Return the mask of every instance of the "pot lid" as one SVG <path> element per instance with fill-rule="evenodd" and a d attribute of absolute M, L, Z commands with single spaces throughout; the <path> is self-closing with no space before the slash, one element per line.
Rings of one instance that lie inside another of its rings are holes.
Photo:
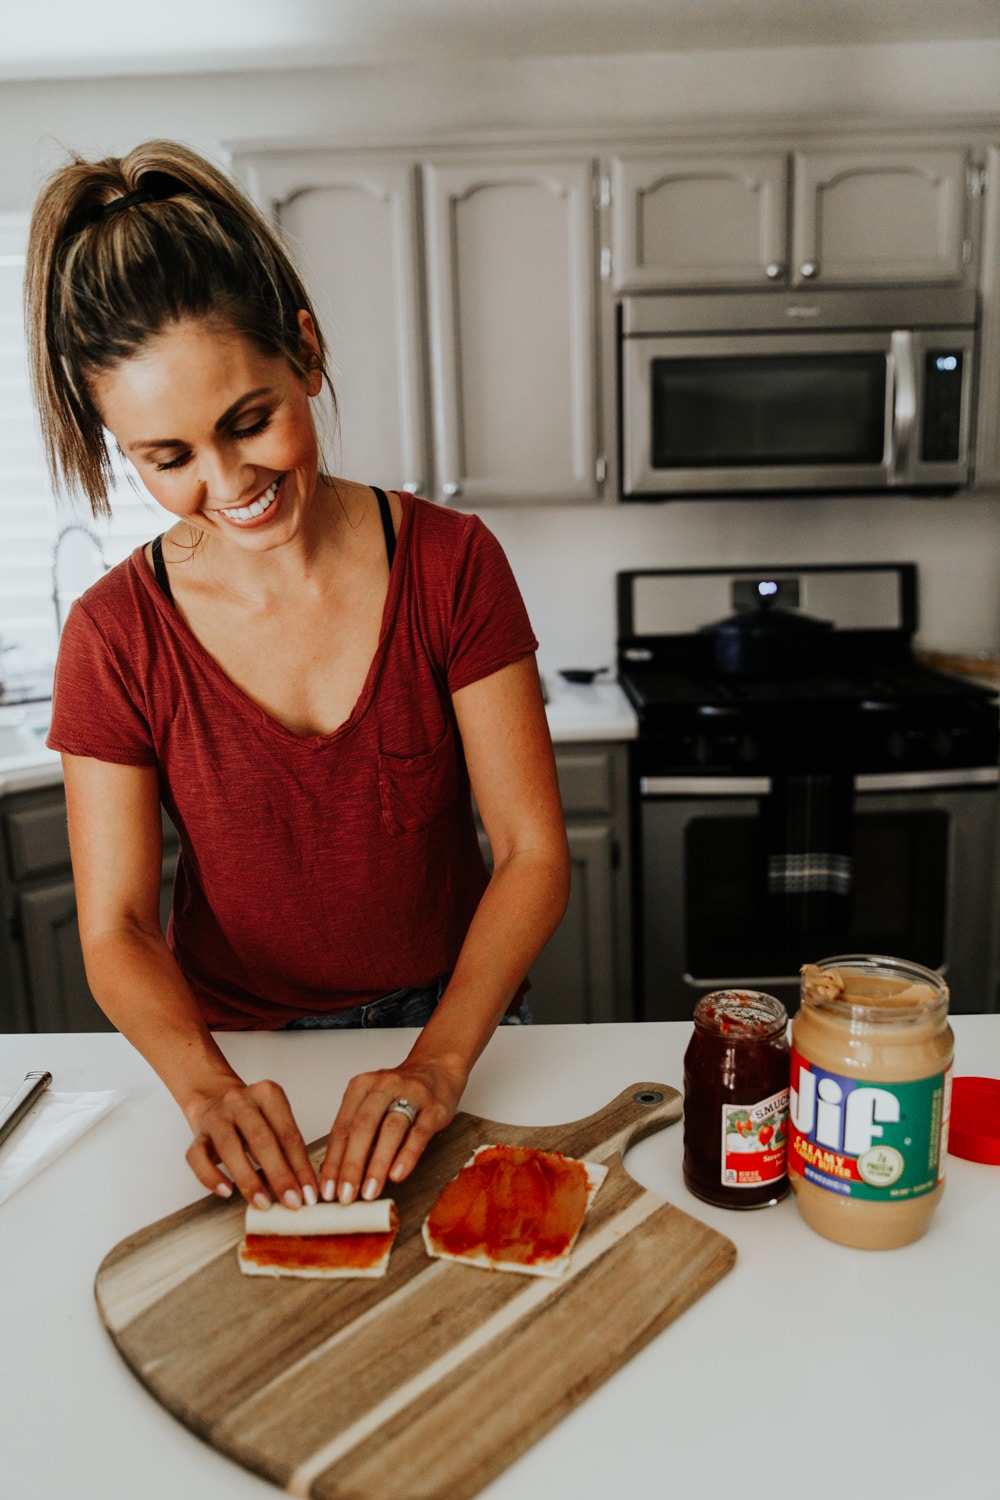
<path fill-rule="evenodd" d="M 818 633 L 833 630 L 832 622 L 816 618 L 796 611 L 769 604 L 765 601 L 757 608 L 740 611 L 726 618 L 702 627 L 698 633 L 744 637 L 801 635 Z"/>

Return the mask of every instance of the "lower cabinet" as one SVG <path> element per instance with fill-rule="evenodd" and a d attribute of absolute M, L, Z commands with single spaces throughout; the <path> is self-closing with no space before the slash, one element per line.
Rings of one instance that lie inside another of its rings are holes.
<path fill-rule="evenodd" d="M 71 871 L 64 793 L 61 784 L 0 799 L 0 909 L 3 925 L 0 935 L 0 1030 L 26 1032 L 102 1031 L 114 1029 L 95 1002 L 87 984 L 77 925 L 76 900 Z M 169 912 L 177 853 L 176 834 L 165 820 L 161 920 L 165 925 Z"/>
<path fill-rule="evenodd" d="M 538 1023 L 603 1022 L 633 1019 L 627 747 L 616 744 L 576 744 L 557 747 L 557 766 L 572 862 L 571 895 L 562 923 L 532 968 L 529 1004 Z M 0 800 L 0 1028 L 9 1032 L 62 1032 L 113 1030 L 89 992 L 80 945 L 62 785 L 9 795 Z M 161 921 L 166 925 L 177 858 L 177 836 L 165 820 Z"/>
<path fill-rule="evenodd" d="M 561 924 L 532 968 L 528 1004 L 537 1023 L 615 1022 L 635 1019 L 633 995 L 628 774 L 627 746 L 622 743 L 557 745 L 556 761 L 571 858 L 571 889 L 567 910 Z"/>
<path fill-rule="evenodd" d="M 570 896 L 562 921 L 531 969 L 527 1001 L 535 1023 L 543 1024 L 627 1021 L 636 1019 L 633 991 L 630 838 L 627 746 L 613 743 L 577 743 L 556 746 L 556 763 L 571 863 Z M 488 863 L 491 855 L 485 834 L 480 827 L 480 843 Z"/>

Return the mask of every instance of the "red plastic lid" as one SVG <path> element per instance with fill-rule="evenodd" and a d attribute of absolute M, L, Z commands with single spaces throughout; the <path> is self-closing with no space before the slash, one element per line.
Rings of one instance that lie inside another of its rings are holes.
<path fill-rule="evenodd" d="M 982 1163 L 1000 1165 L 1000 1080 L 986 1077 L 960 1077 L 953 1080 L 952 1106 L 948 1140 L 948 1149 L 951 1154 Z"/>

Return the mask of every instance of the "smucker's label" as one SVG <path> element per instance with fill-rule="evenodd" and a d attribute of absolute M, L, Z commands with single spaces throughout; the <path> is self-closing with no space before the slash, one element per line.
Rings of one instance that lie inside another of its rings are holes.
<path fill-rule="evenodd" d="M 933 1191 L 944 1178 L 951 1093 L 951 1070 L 906 1083 L 881 1083 L 850 1078 L 822 1069 L 801 1056 L 793 1047 L 791 1057 L 790 1120 L 787 1167 L 809 1181 L 842 1197 L 881 1202 L 911 1199 Z"/>
<path fill-rule="evenodd" d="M 722 1104 L 722 1184 L 727 1187 L 750 1188 L 782 1180 L 786 1174 L 786 1141 L 788 1126 L 789 1091 L 785 1089 L 753 1105 Z"/>

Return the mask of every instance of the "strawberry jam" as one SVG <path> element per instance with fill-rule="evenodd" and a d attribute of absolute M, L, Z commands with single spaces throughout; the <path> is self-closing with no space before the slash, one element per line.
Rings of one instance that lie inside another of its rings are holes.
<path fill-rule="evenodd" d="M 525 1147 L 493 1145 L 482 1148 L 442 1190 L 427 1219 L 427 1230 L 434 1248 L 456 1257 L 483 1258 L 497 1264 L 531 1266 L 556 1261 L 570 1249 L 583 1223 L 588 1204 L 589 1182 L 585 1163 L 562 1155 Z"/>
<path fill-rule="evenodd" d="M 756 991 L 719 991 L 702 997 L 695 1008 L 693 1033 L 684 1058 L 684 1180 L 690 1191 L 700 1198 L 719 1207 L 752 1208 L 774 1204 L 788 1192 L 786 1169 L 790 1058 L 785 1008 L 778 999 Z"/>

